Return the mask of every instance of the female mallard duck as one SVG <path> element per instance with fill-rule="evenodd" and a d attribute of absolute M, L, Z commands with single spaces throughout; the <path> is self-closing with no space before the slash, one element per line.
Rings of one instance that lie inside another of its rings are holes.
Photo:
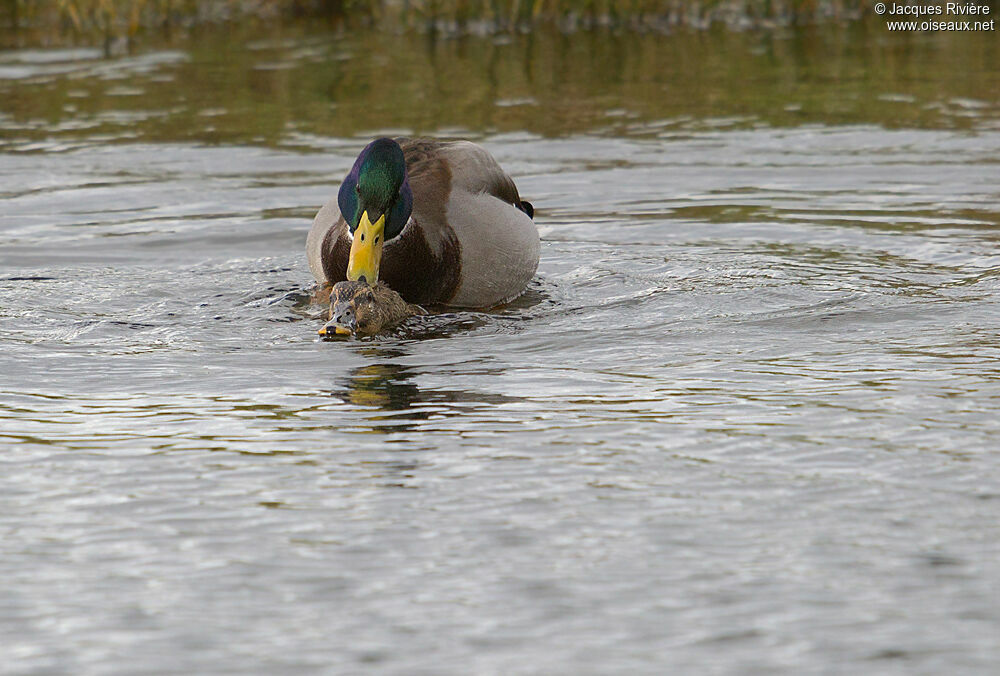
<path fill-rule="evenodd" d="M 331 284 L 347 279 L 374 282 L 381 280 L 410 303 L 448 305 L 462 307 L 489 307 L 512 299 L 521 294 L 537 269 L 540 247 L 531 204 L 521 200 L 515 184 L 487 151 L 472 142 L 379 138 L 364 148 L 341 186 L 336 200 L 331 199 L 317 214 L 307 239 L 307 252 L 311 271 L 320 284 Z"/>
<path fill-rule="evenodd" d="M 340 281 L 331 288 L 329 309 L 329 322 L 317 332 L 321 335 L 347 335 L 370 336 L 392 327 L 411 316 L 427 314 L 420 306 L 407 303 L 394 291 L 380 281 L 373 285 L 358 281 Z"/>

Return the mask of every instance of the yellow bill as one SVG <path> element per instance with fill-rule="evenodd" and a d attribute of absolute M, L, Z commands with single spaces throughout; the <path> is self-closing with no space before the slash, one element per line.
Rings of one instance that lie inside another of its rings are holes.
<path fill-rule="evenodd" d="M 330 334 L 339 335 L 350 335 L 351 333 L 350 329 L 342 326 L 328 324 L 317 331 L 320 336 L 326 336 Z"/>
<path fill-rule="evenodd" d="M 348 280 L 357 281 L 363 279 L 370 284 L 375 284 L 378 278 L 379 269 L 384 240 L 385 213 L 381 215 L 373 225 L 370 220 L 366 210 L 362 215 L 358 226 L 355 231 L 349 257 L 347 276 Z"/>

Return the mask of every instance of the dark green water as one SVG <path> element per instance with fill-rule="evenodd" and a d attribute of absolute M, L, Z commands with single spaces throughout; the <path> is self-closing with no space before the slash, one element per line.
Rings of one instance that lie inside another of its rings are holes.
<path fill-rule="evenodd" d="M 774 33 L 558 34 L 449 40 L 284 28 L 271 34 L 209 33 L 108 61 L 89 49 L 0 52 L 0 575 L 0 671 L 15 673 L 795 673 L 994 673 L 1000 658 L 1000 60 L 995 34 L 892 34 L 875 24 Z M 535 206 L 544 248 L 538 276 L 522 299 L 496 311 L 432 314 L 378 340 L 321 342 L 303 245 L 308 226 L 368 138 L 395 131 L 475 138 L 494 153 Z"/>

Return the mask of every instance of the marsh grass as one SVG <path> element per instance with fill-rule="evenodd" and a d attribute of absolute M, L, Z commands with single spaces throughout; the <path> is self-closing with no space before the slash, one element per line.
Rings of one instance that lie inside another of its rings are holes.
<path fill-rule="evenodd" d="M 599 27 L 639 30 L 667 30 L 676 26 L 703 28 L 720 23 L 737 28 L 808 23 L 831 18 L 851 19 L 863 14 L 874 0 L 207 0 L 0 0 L 0 34 L 9 45 L 12 35 L 20 38 L 15 42 L 103 41 L 107 50 L 117 42 L 128 41 L 143 31 L 175 31 L 206 23 L 280 20 L 293 17 L 321 18 L 348 25 L 368 24 L 395 30 L 414 29 L 456 34 L 525 31 L 546 24 L 567 31 Z"/>

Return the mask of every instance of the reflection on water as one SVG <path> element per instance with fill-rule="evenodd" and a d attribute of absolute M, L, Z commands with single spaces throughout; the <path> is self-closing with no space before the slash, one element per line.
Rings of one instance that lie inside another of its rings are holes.
<path fill-rule="evenodd" d="M 371 361 L 363 366 L 352 369 L 348 375 L 338 380 L 338 388 L 332 392 L 333 396 L 355 407 L 369 410 L 366 424 L 360 428 L 356 425 L 347 431 L 377 432 L 385 434 L 405 433 L 417 428 L 417 422 L 486 413 L 494 406 L 521 401 L 520 398 L 476 391 L 447 390 L 437 389 L 421 391 L 414 379 L 421 371 L 415 367 L 403 365 L 394 361 L 410 355 L 404 346 L 397 348 L 373 346 L 356 349 L 357 353 Z M 482 375 L 491 374 L 489 369 L 482 369 Z M 440 333 L 434 338 L 443 338 Z"/>
<path fill-rule="evenodd" d="M 0 635 L 5 667 L 19 673 L 165 672 L 378 673 L 854 673 L 992 673 L 998 661 L 997 545 L 1000 412 L 1000 219 L 997 43 L 993 34 L 890 35 L 865 24 L 794 31 L 658 35 L 542 34 L 426 41 L 418 36 L 344 35 L 293 27 L 261 37 L 212 32 L 199 41 L 109 61 L 85 50 L 0 53 L 0 533 Z M 489 312 L 445 312 L 414 318 L 378 340 L 319 340 L 325 307 L 314 302 L 303 242 L 311 220 L 374 129 L 471 135 L 485 142 L 536 206 L 543 244 L 540 272 L 523 298 Z"/>
<path fill-rule="evenodd" d="M 997 129 L 1000 51 L 994 33 L 887 34 L 878 22 L 785 31 L 679 31 L 668 39 L 656 34 L 585 32 L 570 36 L 540 32 L 512 36 L 434 40 L 415 34 L 394 35 L 389 49 L 381 33 L 330 34 L 301 27 L 276 28 L 274 39 L 261 41 L 225 31 L 176 48 L 107 61 L 97 51 L 65 50 L 63 59 L 35 58 L 39 52 L 0 52 L 0 121 L 8 132 L 4 146 L 21 150 L 71 148 L 85 139 L 273 144 L 312 149 L 342 146 L 336 139 L 383 130 L 478 135 L 484 132 L 531 132 L 551 137 L 574 133 L 677 137 L 699 129 L 750 128 L 756 125 L 879 124 L 892 128 L 915 127 Z"/>
<path fill-rule="evenodd" d="M 394 412 L 407 410 L 420 400 L 420 391 L 412 381 L 415 369 L 385 361 L 404 355 L 401 351 L 375 347 L 359 350 L 364 357 L 378 359 L 378 361 L 353 369 L 349 375 L 338 383 L 345 390 L 334 394 L 346 402 L 358 406 L 373 408 L 381 411 Z M 374 417 L 375 421 L 387 419 Z M 373 427 L 372 431 L 377 431 L 379 427 Z"/>

